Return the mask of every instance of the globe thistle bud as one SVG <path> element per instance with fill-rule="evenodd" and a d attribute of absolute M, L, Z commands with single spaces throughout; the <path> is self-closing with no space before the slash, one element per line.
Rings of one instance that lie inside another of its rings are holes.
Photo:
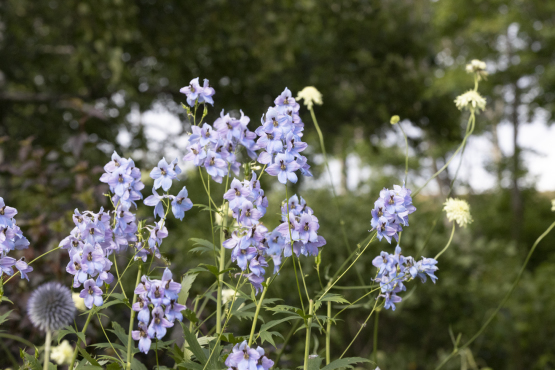
<path fill-rule="evenodd" d="M 73 319 L 75 312 L 75 306 L 72 297 L 72 293 L 68 288 L 57 282 L 51 282 L 39 286 L 32 294 L 27 305 L 29 317 L 34 326 L 44 331 L 54 331 L 62 328 L 70 324 Z"/>
<path fill-rule="evenodd" d="M 444 204 L 444 208 L 443 209 L 446 213 L 448 220 L 451 222 L 455 221 L 461 227 L 465 227 L 473 221 L 473 220 L 470 214 L 470 206 L 465 200 L 449 198 Z"/>

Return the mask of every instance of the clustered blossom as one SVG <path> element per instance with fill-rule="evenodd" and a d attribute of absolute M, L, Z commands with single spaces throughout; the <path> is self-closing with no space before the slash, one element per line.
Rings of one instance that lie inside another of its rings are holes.
<path fill-rule="evenodd" d="M 80 296 L 89 310 L 94 305 L 100 307 L 103 303 L 102 292 L 100 288 L 104 284 L 112 284 L 114 276 L 109 272 L 113 263 L 108 258 L 113 252 L 127 249 L 128 241 L 124 238 L 125 242 L 118 240 L 111 226 L 111 216 L 101 208 L 98 214 L 88 211 L 81 213 L 76 209 L 73 216 L 75 226 L 68 236 L 61 241 L 60 247 L 69 251 L 70 260 L 66 268 L 67 272 L 74 276 L 73 283 L 74 289 L 83 286 Z M 135 239 L 136 225 L 127 225 L 132 235 L 131 239 Z"/>
<path fill-rule="evenodd" d="M 372 216 L 371 224 L 372 230 L 376 229 L 378 239 L 381 240 L 384 238 L 390 243 L 392 238 L 398 241 L 398 233 L 402 231 L 402 226 L 408 226 L 408 215 L 416 211 L 416 207 L 412 203 L 411 190 L 399 185 L 394 185 L 393 191 L 385 188 L 380 192 L 380 197 L 374 202 L 374 208 L 371 212 Z"/>
<path fill-rule="evenodd" d="M 313 104 L 323 105 L 322 95 L 314 86 L 308 86 L 299 91 L 296 100 L 298 101 L 302 100 L 309 110 L 313 108 Z"/>
<path fill-rule="evenodd" d="M 260 347 L 255 348 L 250 348 L 245 340 L 240 344 L 236 344 L 233 348 L 232 353 L 226 358 L 225 365 L 228 366 L 228 370 L 267 370 L 273 367 L 274 362 L 266 357 L 264 349 Z"/>
<path fill-rule="evenodd" d="M 240 146 L 244 147 L 249 157 L 254 160 L 256 156 L 257 145 L 254 140 L 256 138 L 256 134 L 248 129 L 249 119 L 241 110 L 241 118 L 230 117 L 229 113 L 224 115 L 223 109 L 219 117 L 212 126 L 205 122 L 202 127 L 198 126 L 192 126 L 192 133 L 189 137 L 187 150 L 189 151 L 183 158 L 184 161 L 189 161 L 198 167 L 204 167 L 214 181 L 221 183 L 223 178 L 232 170 L 238 176 L 240 168 L 240 164 L 237 160 L 237 154 Z"/>
<path fill-rule="evenodd" d="M 208 103 L 212 105 L 215 104 L 212 97 L 215 93 L 214 88 L 210 87 L 208 79 L 204 79 L 204 83 L 201 87 L 199 83 L 199 79 L 198 77 L 192 80 L 191 80 L 189 85 L 184 87 L 180 89 L 180 93 L 186 94 L 187 98 L 187 102 L 190 107 L 194 107 L 198 103 Z"/>
<path fill-rule="evenodd" d="M 444 208 L 443 209 L 446 213 L 447 218 L 451 222 L 455 221 L 461 227 L 465 227 L 473 221 L 472 217 L 470 213 L 470 206 L 465 200 L 449 198 L 444 204 Z"/>
<path fill-rule="evenodd" d="M 273 176 L 277 176 L 279 181 L 284 185 L 289 181 L 295 184 L 298 179 L 295 172 L 299 169 L 304 176 L 312 176 L 307 163 L 307 158 L 301 154 L 307 147 L 307 143 L 300 141 L 303 135 L 304 125 L 298 113 L 300 106 L 292 96 L 290 90 L 286 88 L 274 101 L 275 106 L 269 108 L 266 114 L 261 118 L 261 126 L 254 130 L 259 137 L 257 141 L 258 149 L 263 149 L 258 156 L 258 162 L 267 165 L 266 172 Z"/>
<path fill-rule="evenodd" d="M 486 99 L 481 96 L 476 90 L 470 90 L 457 97 L 454 102 L 459 110 L 467 109 L 468 110 L 479 112 L 485 110 L 486 104 Z"/>
<path fill-rule="evenodd" d="M 325 239 L 317 234 L 319 227 L 318 220 L 302 198 L 300 202 L 296 195 L 290 198 L 282 207 L 282 223 L 271 232 L 259 220 L 266 212 L 268 201 L 253 171 L 251 180 L 240 181 L 235 178 L 232 182 L 230 188 L 223 196 L 228 202 L 238 227 L 223 244 L 225 248 L 232 249 L 231 259 L 244 271 L 248 271 L 245 275 L 257 292 L 263 288 L 261 284 L 264 280 L 265 268 L 269 266 L 266 258 L 271 257 L 274 264 L 274 274 L 279 271 L 282 256 L 289 257 L 294 250 L 296 255 L 317 256 L 320 248 L 326 243 Z"/>
<path fill-rule="evenodd" d="M 487 66 L 485 62 L 475 59 L 473 59 L 470 63 L 466 65 L 466 72 L 469 73 L 475 73 L 477 76 L 479 81 L 482 79 L 486 79 L 486 78 L 488 74 L 486 70 Z"/>
<path fill-rule="evenodd" d="M 236 263 L 240 267 L 242 271 L 251 270 L 243 276 L 246 276 L 257 292 L 262 289 L 262 283 L 264 279 L 265 269 L 268 265 L 266 258 L 269 254 L 267 245 L 268 235 L 268 229 L 259 221 L 266 212 L 268 205 L 268 200 L 260 186 L 255 173 L 253 171 L 251 180 L 245 180 L 242 182 L 235 178 L 231 183 L 230 188 L 223 196 L 229 203 L 229 208 L 238 227 L 237 230 L 233 231 L 230 238 L 223 242 L 223 246 L 228 249 L 232 249 L 231 260 Z"/>
<path fill-rule="evenodd" d="M 23 236 L 21 229 L 17 225 L 14 217 L 18 213 L 17 209 L 6 205 L 2 197 L 0 197 L 0 275 L 1 277 L 4 273 L 10 276 L 14 273 L 13 268 L 14 264 L 19 271 L 22 279 L 26 279 L 29 280 L 28 273 L 33 271 L 33 268 L 27 265 L 23 256 L 20 260 L 8 256 L 8 253 L 14 250 L 20 250 L 27 249 L 30 244 L 27 238 Z"/>
<path fill-rule="evenodd" d="M 171 272 L 167 267 L 164 272 L 161 280 L 151 279 L 146 276 L 142 276 L 141 281 L 133 293 L 138 294 L 137 302 L 133 304 L 132 309 L 137 312 L 138 326 L 138 330 L 132 331 L 132 338 L 139 341 L 138 347 L 141 352 L 147 353 L 150 349 L 152 339 L 162 339 L 165 335 L 168 327 L 173 327 L 175 320 L 182 321 L 183 317 L 181 311 L 185 310 L 186 306 L 182 305 L 177 302 L 179 293 L 182 288 L 180 283 L 173 281 Z"/>
<path fill-rule="evenodd" d="M 406 257 L 402 255 L 400 246 L 398 244 L 393 255 L 383 251 L 378 256 L 373 259 L 372 263 L 378 270 L 377 277 L 373 280 L 380 284 L 381 292 L 379 296 L 385 299 L 384 308 L 395 310 L 395 304 L 401 302 L 403 299 L 396 294 L 406 290 L 404 283 L 419 277 L 423 283 L 426 282 L 428 275 L 434 284 L 437 278 L 434 274 L 438 268 L 436 259 L 422 257 L 422 260 L 416 262 L 414 258 L 409 256 Z"/>
<path fill-rule="evenodd" d="M 115 151 L 109 163 L 104 166 L 105 172 L 99 180 L 108 184 L 113 195 L 111 199 L 116 208 L 111 215 L 102 208 L 96 213 L 89 211 L 80 212 L 76 209 L 73 216 L 75 226 L 70 235 L 61 241 L 60 245 L 62 249 L 68 250 L 70 259 L 65 271 L 74 276 L 73 283 L 74 289 L 83 286 L 80 296 L 84 301 L 86 308 L 103 305 L 102 288 L 103 284 L 111 284 L 115 278 L 110 272 L 112 264 L 108 257 L 113 253 L 119 253 L 127 250 L 129 245 L 135 246 L 139 252 L 144 249 L 138 241 L 137 235 L 138 229 L 136 215 L 130 211 L 132 206 L 136 206 L 135 201 L 142 199 L 141 190 L 145 187 L 141 180 L 141 172 L 134 164 L 133 160 L 122 158 Z"/>

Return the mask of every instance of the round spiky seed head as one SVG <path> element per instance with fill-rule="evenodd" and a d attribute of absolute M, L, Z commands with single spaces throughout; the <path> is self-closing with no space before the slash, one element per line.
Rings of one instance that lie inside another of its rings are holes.
<path fill-rule="evenodd" d="M 75 312 L 75 307 L 70 289 L 57 282 L 51 282 L 39 286 L 32 294 L 27 305 L 29 317 L 34 326 L 44 331 L 54 331 L 63 328 L 72 322 Z"/>

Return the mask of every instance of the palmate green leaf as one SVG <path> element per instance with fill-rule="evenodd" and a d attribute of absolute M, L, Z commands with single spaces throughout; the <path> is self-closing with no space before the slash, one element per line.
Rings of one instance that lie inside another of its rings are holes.
<path fill-rule="evenodd" d="M 298 314 L 303 312 L 302 311 L 301 309 L 297 307 L 286 305 L 277 305 L 273 307 L 266 307 L 265 309 L 268 311 L 273 311 L 275 316 L 276 313 L 285 312 L 293 312 Z"/>
<path fill-rule="evenodd" d="M 143 365 L 141 361 L 134 357 L 133 357 L 131 365 L 133 365 L 130 367 L 134 370 L 148 370 L 145 365 Z"/>
<path fill-rule="evenodd" d="M 203 365 L 207 363 L 207 358 L 198 341 L 195 335 L 191 333 L 186 325 L 181 322 L 181 324 L 186 342 L 189 349 L 194 355 L 199 362 Z"/>
<path fill-rule="evenodd" d="M 189 296 L 189 292 L 198 274 L 188 274 L 183 276 L 181 283 L 181 290 L 178 296 L 178 303 L 186 306 L 186 302 Z"/>
<path fill-rule="evenodd" d="M 262 341 L 262 344 L 266 341 L 273 345 L 275 348 L 276 346 L 273 337 L 275 336 L 279 337 L 283 340 L 284 339 L 281 333 L 274 331 L 264 331 L 260 332 L 260 337 Z"/>
<path fill-rule="evenodd" d="M 317 356 L 313 357 L 309 357 L 307 362 L 308 364 L 308 370 L 320 370 L 320 367 L 323 360 L 321 357 Z"/>
<path fill-rule="evenodd" d="M 214 244 L 211 242 L 207 240 L 198 238 L 190 238 L 189 240 L 193 242 L 196 247 L 191 249 L 189 252 L 192 253 L 197 253 L 197 252 L 201 254 L 206 253 L 213 253 L 215 250 Z"/>
<path fill-rule="evenodd" d="M 124 346 L 126 346 L 128 341 L 128 336 L 125 331 L 117 322 L 113 321 L 112 324 L 113 330 L 109 329 L 107 330 L 114 333 L 118 338 Z"/>
<path fill-rule="evenodd" d="M 230 271 L 232 271 L 236 269 L 233 267 L 225 269 L 221 271 L 215 266 L 206 264 L 199 264 L 199 267 L 203 267 L 207 269 L 210 272 L 217 277 L 220 275 Z"/>
<path fill-rule="evenodd" d="M 184 317 L 190 321 L 194 323 L 197 323 L 199 320 L 196 315 L 192 310 L 188 309 L 184 310 L 186 311 L 182 311 Z"/>
<path fill-rule="evenodd" d="M 350 302 L 338 294 L 327 294 L 322 298 L 317 300 L 314 306 L 317 311 L 321 306 L 323 302 L 333 302 L 345 304 L 350 304 Z"/>
<path fill-rule="evenodd" d="M 11 300 L 4 296 L 3 295 L 0 299 L 0 302 L 5 301 L 6 301 L 12 304 L 13 306 L 13 302 Z"/>
<path fill-rule="evenodd" d="M 67 326 L 62 329 L 58 331 L 58 335 L 57 339 L 59 344 L 62 338 L 69 334 L 74 334 L 78 336 L 78 338 L 80 338 L 82 342 L 85 342 L 85 334 L 81 332 L 77 332 L 72 326 Z"/>
<path fill-rule="evenodd" d="M 100 368 L 100 364 L 84 349 L 79 346 L 78 349 L 82 356 L 93 365 L 95 366 L 99 366 Z"/>
<path fill-rule="evenodd" d="M 23 359 L 30 369 L 35 370 L 42 370 L 43 368 L 37 358 L 38 354 L 38 350 L 35 350 L 35 354 L 34 356 L 27 353 L 22 350 L 24 349 L 20 349 L 20 357 Z"/>
<path fill-rule="evenodd" d="M 226 342 L 233 344 L 235 344 L 243 342 L 243 341 L 248 339 L 248 337 L 244 336 L 235 337 L 232 333 L 229 333 L 225 334 L 225 333 L 221 335 L 220 339 Z"/>
<path fill-rule="evenodd" d="M 269 322 L 262 325 L 260 330 L 261 334 L 263 331 L 267 331 L 271 328 L 284 322 L 287 322 L 300 319 L 302 318 L 298 316 L 289 316 L 284 318 L 276 320 L 273 320 Z"/>
<path fill-rule="evenodd" d="M 373 363 L 373 362 L 365 358 L 357 357 L 353 357 L 349 358 L 345 358 L 337 360 L 334 361 L 329 364 L 320 370 L 331 370 L 345 368 L 351 369 L 353 368 L 352 364 L 368 362 Z"/>

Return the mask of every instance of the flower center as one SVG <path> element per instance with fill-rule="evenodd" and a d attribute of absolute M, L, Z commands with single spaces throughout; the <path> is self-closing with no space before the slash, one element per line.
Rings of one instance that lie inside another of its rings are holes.
<path fill-rule="evenodd" d="M 5 211 L 5 206 L 1 208 L 0 211 L 0 215 L 4 215 Z"/>
<path fill-rule="evenodd" d="M 305 231 L 308 231 L 309 229 L 309 224 L 310 223 L 306 222 L 304 228 Z"/>
<path fill-rule="evenodd" d="M 160 298 L 161 294 L 160 295 L 159 287 L 156 287 L 155 293 L 154 294 L 155 298 Z"/>
<path fill-rule="evenodd" d="M 167 173 L 165 169 L 161 169 L 161 172 L 162 176 L 165 176 Z"/>
<path fill-rule="evenodd" d="M 92 261 L 93 260 L 92 253 L 93 252 L 90 252 L 87 257 L 88 262 L 89 261 Z"/>
<path fill-rule="evenodd" d="M 278 127 L 279 124 L 278 123 L 276 119 L 274 118 L 272 118 L 273 123 L 274 127 Z"/>
<path fill-rule="evenodd" d="M 208 129 L 205 135 L 206 137 L 210 137 L 210 135 L 211 135 L 209 130 Z"/>
<path fill-rule="evenodd" d="M 240 196 L 241 194 L 240 190 L 238 189 L 236 189 L 235 194 L 236 196 Z"/>
<path fill-rule="evenodd" d="M 194 154 L 197 155 L 198 155 L 199 152 L 197 152 L 199 151 L 194 148 L 191 149 Z"/>
<path fill-rule="evenodd" d="M 210 163 L 211 166 L 215 165 L 215 159 L 216 158 L 212 157 L 209 163 Z"/>
<path fill-rule="evenodd" d="M 118 180 L 119 183 L 123 183 L 123 178 L 121 174 L 120 173 Z"/>
<path fill-rule="evenodd" d="M 285 171 L 287 167 L 286 166 L 284 162 L 285 161 L 280 161 L 281 165 L 280 166 L 281 170 Z"/>

